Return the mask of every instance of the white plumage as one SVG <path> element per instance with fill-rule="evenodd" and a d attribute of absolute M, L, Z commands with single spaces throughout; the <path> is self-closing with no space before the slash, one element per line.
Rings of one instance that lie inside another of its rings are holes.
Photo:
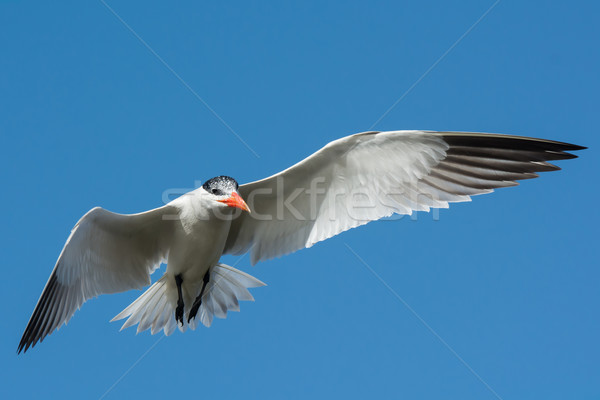
<path fill-rule="evenodd" d="M 139 214 L 123 215 L 96 208 L 84 215 L 71 232 L 31 317 L 18 348 L 25 351 L 66 322 L 85 301 L 100 294 L 121 292 L 150 285 L 150 274 L 163 262 L 168 262 L 165 274 L 134 302 L 112 320 L 128 318 L 122 328 L 138 324 L 138 332 L 148 329 L 154 334 L 162 329 L 169 336 L 178 324 L 183 331 L 188 325 L 194 330 L 199 322 L 210 327 L 213 317 L 225 318 L 227 311 L 239 311 L 238 300 L 254 300 L 247 289 L 265 285 L 258 280 L 234 268 L 218 263 L 223 254 L 239 255 L 250 251 L 252 264 L 299 250 L 347 230 L 387 216 L 448 207 L 451 202 L 470 201 L 471 196 L 491 192 L 496 188 L 516 185 L 517 180 L 538 177 L 537 172 L 560 169 L 547 161 L 575 158 L 566 151 L 581 150 L 581 146 L 547 140 L 503 135 L 454 132 L 396 131 L 392 132 L 366 132 L 338 139 L 297 164 L 273 176 L 238 187 L 232 178 L 218 177 L 160 208 Z"/>
<path fill-rule="evenodd" d="M 516 180 L 534 178 L 538 172 L 560 169 L 545 161 L 575 158 L 565 150 L 580 150 L 580 146 L 545 140 L 504 135 L 452 132 L 396 131 L 392 132 L 366 132 L 338 139 L 292 167 L 268 178 L 241 186 L 240 193 L 247 201 L 254 213 L 234 220 L 224 253 L 241 255 L 250 249 L 252 263 L 283 255 L 312 245 L 349 229 L 396 213 L 409 215 L 414 211 L 427 211 L 431 208 L 447 208 L 451 202 L 471 201 L 470 196 L 492 192 L 496 188 L 517 185 Z M 352 196 L 356 192 L 368 195 L 371 207 L 363 207 L 361 196 Z M 320 181 L 316 187 L 326 189 L 317 195 L 309 190 L 314 181 Z M 291 207 L 281 207 L 282 202 L 292 197 Z M 295 196 L 298 187 L 303 189 Z"/>
<path fill-rule="evenodd" d="M 195 330 L 199 321 L 207 327 L 211 326 L 213 317 L 226 318 L 227 311 L 240 311 L 238 300 L 254 301 L 253 297 L 247 289 L 266 285 L 262 281 L 232 267 L 219 263 L 210 270 L 211 278 L 204 294 L 202 304 L 199 311 L 199 318 L 192 319 L 188 325 Z M 173 314 L 173 309 L 168 301 L 166 280 L 168 275 L 164 275 L 145 292 L 129 306 L 111 320 L 111 322 L 129 317 L 120 330 L 138 324 L 137 333 L 141 332 L 150 328 L 153 335 L 163 329 L 167 336 L 172 334 L 177 326 Z M 179 325 L 181 331 L 185 330 L 186 325 Z"/>

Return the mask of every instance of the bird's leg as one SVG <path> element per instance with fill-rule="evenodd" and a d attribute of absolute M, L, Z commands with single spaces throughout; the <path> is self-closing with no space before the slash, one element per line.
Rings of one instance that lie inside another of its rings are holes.
<path fill-rule="evenodd" d="M 208 283 L 210 279 L 210 268 L 205 274 L 203 278 L 203 285 L 201 289 L 200 293 L 196 298 L 190 310 L 188 317 L 188 323 L 192 320 L 190 319 L 195 319 L 195 318 L 202 303 L 202 297 Z"/>
<path fill-rule="evenodd" d="M 177 286 L 178 296 L 177 306 L 175 312 L 175 317 L 177 322 L 181 324 L 182 327 L 183 325 L 184 304 L 183 300 L 181 283 L 182 285 L 182 278 L 181 274 L 179 274 L 175 276 L 175 281 Z"/>

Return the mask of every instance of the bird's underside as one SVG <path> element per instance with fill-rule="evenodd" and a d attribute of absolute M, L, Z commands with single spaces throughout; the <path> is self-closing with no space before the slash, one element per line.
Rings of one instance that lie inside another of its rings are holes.
<path fill-rule="evenodd" d="M 396 213 L 402 214 L 448 207 L 449 203 L 467 201 L 474 195 L 489 193 L 498 188 L 516 185 L 518 180 L 534 178 L 541 172 L 559 170 L 551 161 L 575 158 L 569 151 L 582 150 L 581 146 L 542 139 L 481 133 L 412 131 L 366 132 L 338 139 L 297 164 L 273 176 L 240 186 L 232 178 L 218 177 L 206 182 L 203 186 L 158 209 L 134 215 L 123 215 L 96 208 L 87 213 L 73 228 L 29 321 L 18 347 L 18 352 L 25 351 L 66 322 L 85 301 L 98 295 L 142 288 L 150 284 L 150 275 L 164 259 L 183 249 L 177 232 L 194 232 L 197 220 L 207 218 L 204 234 L 224 239 L 211 250 L 217 255 L 250 253 L 252 264 L 302 249 L 352 228 Z M 213 262 L 203 274 L 171 274 L 168 265 L 166 273 L 114 319 L 128 318 L 122 328 L 138 324 L 138 332 L 149 328 L 153 334 L 163 329 L 169 335 L 178 326 L 195 328 L 199 322 L 209 327 L 214 316 L 224 318 L 228 310 L 239 310 L 238 300 L 252 300 L 247 288 L 265 285 L 258 280 L 234 268 Z M 218 219 L 223 212 L 230 217 Z M 369 207 L 364 206 L 366 197 Z"/>

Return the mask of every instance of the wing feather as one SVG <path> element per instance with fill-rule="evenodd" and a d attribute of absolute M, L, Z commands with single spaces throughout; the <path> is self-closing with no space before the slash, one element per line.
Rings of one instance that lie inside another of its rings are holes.
<path fill-rule="evenodd" d="M 150 283 L 150 275 L 166 257 L 170 245 L 169 240 L 172 227 L 172 219 L 162 217 L 174 211 L 168 206 L 138 214 L 126 215 L 113 213 L 98 207 L 91 210 L 80 219 L 73 229 L 61 253 L 28 323 L 18 347 L 18 352 L 26 351 L 69 320 L 85 301 L 101 294 L 121 292 L 126 290 L 142 288 Z"/>
<path fill-rule="evenodd" d="M 507 135 L 457 132 L 396 131 L 392 132 L 367 132 L 353 135 L 334 141 L 299 163 L 273 176 L 241 186 L 240 193 L 252 210 L 251 214 L 244 213 L 234 218 L 224 253 L 240 255 L 250 250 L 252 263 L 283 255 L 307 247 L 344 231 L 393 214 L 410 214 L 414 211 L 429 211 L 430 207 L 445 208 L 452 202 L 470 201 L 473 195 L 489 193 L 496 188 L 515 186 L 518 180 L 535 178 L 539 172 L 552 171 L 560 169 L 547 161 L 568 159 L 577 157 L 567 151 L 582 150 L 581 146 L 547 140 Z"/>

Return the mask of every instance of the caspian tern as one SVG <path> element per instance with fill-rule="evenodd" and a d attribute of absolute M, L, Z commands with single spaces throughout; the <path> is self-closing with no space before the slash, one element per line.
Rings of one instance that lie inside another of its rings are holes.
<path fill-rule="evenodd" d="M 178 327 L 183 331 L 188 326 L 195 329 L 199 321 L 206 326 L 211 326 L 213 316 L 224 318 L 228 310 L 240 311 L 238 300 L 254 300 L 247 289 L 265 285 L 261 281 L 232 267 L 219 263 L 221 256 L 226 254 L 239 255 L 250 252 L 252 264 L 302 249 L 352 228 L 387 216 L 448 207 L 449 203 L 469 201 L 473 195 L 489 193 L 496 188 L 518 185 L 515 181 L 538 177 L 537 173 L 560 169 L 547 161 L 575 158 L 569 151 L 585 149 L 581 146 L 548 140 L 495 134 L 419 131 L 362 132 L 335 140 L 299 163 L 273 176 L 240 186 L 233 178 L 222 176 L 211 179 L 198 188 L 181 196 L 162 207 L 138 214 L 121 215 L 96 207 L 83 216 L 72 230 L 33 312 L 18 347 L 18 352 L 25 351 L 68 321 L 86 300 L 103 294 L 143 288 L 151 283 L 150 276 L 163 261 L 168 264 L 164 275 L 112 320 L 128 318 L 121 329 L 138 324 L 138 332 L 150 329 L 152 334 L 163 330 L 168 336 Z"/>

